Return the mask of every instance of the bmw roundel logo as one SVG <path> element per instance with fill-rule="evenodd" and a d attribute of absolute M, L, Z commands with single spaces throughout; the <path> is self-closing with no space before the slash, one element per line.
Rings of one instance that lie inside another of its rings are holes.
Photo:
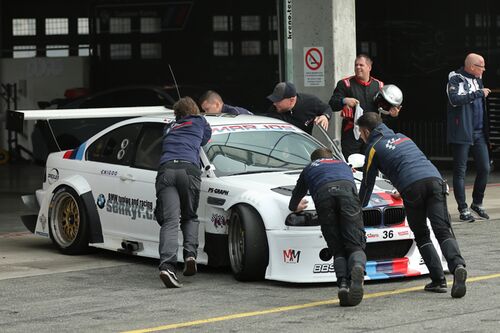
<path fill-rule="evenodd" d="M 98 198 L 97 199 L 97 206 L 102 209 L 104 207 L 106 200 L 104 195 L 103 194 L 99 194 Z"/>

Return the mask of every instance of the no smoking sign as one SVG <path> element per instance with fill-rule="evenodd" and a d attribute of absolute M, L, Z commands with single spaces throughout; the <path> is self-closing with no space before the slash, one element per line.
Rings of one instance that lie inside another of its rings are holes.
<path fill-rule="evenodd" d="M 323 47 L 304 47 L 304 86 L 324 86 L 324 68 L 323 64 L 324 56 Z"/>

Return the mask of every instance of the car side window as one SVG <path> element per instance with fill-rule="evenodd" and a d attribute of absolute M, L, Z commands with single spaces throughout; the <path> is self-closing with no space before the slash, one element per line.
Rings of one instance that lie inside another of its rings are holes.
<path fill-rule="evenodd" d="M 87 152 L 87 160 L 122 165 L 129 165 L 133 154 L 137 138 L 142 127 L 142 123 L 134 123 L 117 128 L 104 135 L 91 144 Z"/>
<path fill-rule="evenodd" d="M 158 170 L 159 163 L 162 150 L 163 135 L 165 124 L 161 123 L 150 123 L 144 125 L 143 129 L 137 140 L 137 149 L 132 166 L 133 167 L 150 170 Z"/>

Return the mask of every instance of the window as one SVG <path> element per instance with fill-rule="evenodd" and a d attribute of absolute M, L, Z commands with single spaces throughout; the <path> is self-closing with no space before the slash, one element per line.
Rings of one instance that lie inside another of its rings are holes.
<path fill-rule="evenodd" d="M 20 19 L 13 19 L 12 22 L 12 28 L 13 36 L 35 36 L 36 34 L 36 19 L 32 18 L 22 18 Z"/>
<path fill-rule="evenodd" d="M 161 32 L 161 19 L 157 17 L 141 17 L 140 20 L 140 32 L 143 33 L 157 33 Z"/>
<path fill-rule="evenodd" d="M 67 35 L 69 30 L 68 29 L 68 19 L 66 18 L 46 18 L 45 21 L 45 34 L 48 35 Z"/>
<path fill-rule="evenodd" d="M 69 46 L 67 45 L 47 45 L 46 50 L 46 56 L 49 57 L 68 57 L 69 55 Z"/>
<path fill-rule="evenodd" d="M 271 31 L 277 31 L 278 29 L 278 23 L 277 16 L 269 16 L 268 26 L 268 30 Z"/>
<path fill-rule="evenodd" d="M 203 148 L 211 163 L 215 165 L 215 173 L 219 176 L 250 172 L 258 172 L 301 169 L 310 163 L 310 154 L 316 149 L 321 147 L 321 145 L 305 134 L 288 131 L 271 131 L 273 130 L 226 133 L 218 133 L 216 128 L 209 143 Z"/>
<path fill-rule="evenodd" d="M 125 59 L 130 59 L 132 50 L 130 44 L 110 44 L 110 58 L 114 60 Z"/>
<path fill-rule="evenodd" d="M 214 41 L 213 44 L 213 55 L 216 56 L 228 56 L 233 53 L 232 52 L 232 43 L 231 45 L 229 41 Z"/>
<path fill-rule="evenodd" d="M 278 55 L 279 51 L 279 44 L 277 40 L 269 40 L 269 54 L 272 55 Z"/>
<path fill-rule="evenodd" d="M 261 53 L 261 46 L 260 41 L 242 41 L 241 44 L 241 54 L 244 55 L 250 56 L 255 55 L 260 55 Z"/>
<path fill-rule="evenodd" d="M 36 46 L 34 45 L 16 45 L 14 46 L 13 47 L 13 58 L 25 58 L 36 57 Z"/>
<path fill-rule="evenodd" d="M 89 19 L 87 18 L 78 18 L 78 22 L 77 29 L 78 34 L 82 35 L 89 34 Z"/>
<path fill-rule="evenodd" d="M 160 59 L 161 57 L 161 44 L 159 43 L 141 43 L 141 58 L 146 59 Z"/>
<path fill-rule="evenodd" d="M 121 18 L 113 17 L 109 19 L 111 20 L 109 25 L 110 33 L 119 34 L 126 34 L 131 32 L 131 19 L 129 18 Z"/>
<path fill-rule="evenodd" d="M 138 139 L 136 155 L 135 156 L 135 160 L 132 164 L 133 167 L 151 170 L 158 170 L 158 168 L 162 150 L 163 135 L 165 124 L 161 123 L 152 123 L 148 124 L 145 124 L 141 134 Z"/>
<path fill-rule="evenodd" d="M 82 57 L 86 56 L 90 56 L 90 46 L 87 44 L 80 44 L 82 45 L 78 45 L 78 56 L 82 56 Z"/>
<path fill-rule="evenodd" d="M 212 21 L 212 27 L 213 31 L 228 31 L 232 30 L 232 21 L 230 16 L 213 16 Z"/>
<path fill-rule="evenodd" d="M 241 19 L 241 30 L 244 31 L 259 31 L 260 29 L 260 17 L 258 16 L 242 16 Z"/>
<path fill-rule="evenodd" d="M 142 125 L 138 123 L 123 126 L 113 130 L 92 143 L 87 151 L 87 160 L 122 165 L 129 165 L 132 153 L 133 153 L 136 140 Z"/>

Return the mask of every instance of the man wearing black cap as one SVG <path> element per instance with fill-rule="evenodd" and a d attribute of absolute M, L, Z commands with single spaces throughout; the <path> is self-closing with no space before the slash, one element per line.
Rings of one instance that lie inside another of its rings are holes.
<path fill-rule="evenodd" d="M 329 122 L 332 115 L 332 110 L 329 105 L 321 101 L 320 99 L 313 95 L 302 93 L 298 94 L 293 83 L 289 82 L 281 82 L 276 85 L 272 94 L 266 97 L 274 104 L 270 109 L 270 116 L 287 122 L 301 129 L 310 134 L 312 133 L 313 124 L 321 125 L 327 131 Z"/>

